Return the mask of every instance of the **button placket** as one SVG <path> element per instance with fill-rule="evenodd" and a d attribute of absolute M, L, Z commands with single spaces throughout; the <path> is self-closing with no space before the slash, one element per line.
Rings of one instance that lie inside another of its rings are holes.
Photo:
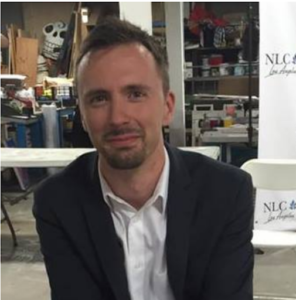
<path fill-rule="evenodd" d="M 129 228 L 129 238 L 130 250 L 130 254 L 134 259 L 132 266 L 136 269 L 140 269 L 143 264 L 144 252 L 145 251 L 144 244 L 144 240 L 143 223 L 141 217 L 142 216 L 136 215 L 131 220 Z"/>
<path fill-rule="evenodd" d="M 137 295 L 139 300 L 143 298 L 143 284 L 145 272 L 144 257 L 144 250 L 145 252 L 144 243 L 144 231 L 143 220 L 140 215 L 135 215 L 130 221 L 128 228 L 129 252 L 130 265 L 130 269 L 131 287 L 133 291 L 133 295 Z"/>

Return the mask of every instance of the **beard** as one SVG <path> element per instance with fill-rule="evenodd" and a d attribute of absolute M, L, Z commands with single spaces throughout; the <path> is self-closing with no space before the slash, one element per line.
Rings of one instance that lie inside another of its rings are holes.
<path fill-rule="evenodd" d="M 128 170 L 137 168 L 142 165 L 145 160 L 147 156 L 147 148 L 145 144 L 145 135 L 143 130 L 139 128 L 132 128 L 128 127 L 122 128 L 113 128 L 103 135 L 103 140 L 102 147 L 99 147 L 99 151 L 101 154 L 112 168 L 122 170 Z M 108 139 L 123 134 L 127 134 L 129 133 L 138 135 L 138 142 L 130 147 L 114 148 L 108 144 Z"/>
<path fill-rule="evenodd" d="M 137 168 L 141 166 L 145 160 L 146 156 L 144 149 L 135 150 L 129 149 L 124 149 L 124 148 L 119 150 L 113 151 L 104 151 L 104 149 L 101 153 L 104 157 L 109 165 L 113 168 L 116 169 L 124 170 L 128 170 Z"/>

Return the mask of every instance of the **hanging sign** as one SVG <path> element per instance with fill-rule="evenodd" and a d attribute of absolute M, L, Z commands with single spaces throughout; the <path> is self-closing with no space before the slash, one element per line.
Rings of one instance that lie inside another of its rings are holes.
<path fill-rule="evenodd" d="M 296 36 L 295 32 L 296 24 L 296 3 L 290 2 L 260 2 L 260 81 L 259 130 L 259 158 L 286 159 L 296 159 Z M 258 190 L 257 195 L 255 213 L 255 228 L 278 230 L 296 230 L 296 191 L 289 191 L 279 192 Z M 269 175 L 276 176 L 276 173 Z"/>

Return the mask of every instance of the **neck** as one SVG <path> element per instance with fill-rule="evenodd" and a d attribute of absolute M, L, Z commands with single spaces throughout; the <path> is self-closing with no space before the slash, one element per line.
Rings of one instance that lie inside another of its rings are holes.
<path fill-rule="evenodd" d="M 152 196 L 158 182 L 164 166 L 165 160 L 165 154 L 163 146 L 155 150 L 155 152 L 148 158 L 145 161 L 141 166 L 135 169 L 127 170 L 122 170 L 114 169 L 107 164 L 103 157 L 100 159 L 100 170 L 102 175 L 115 195 L 124 200 L 135 208 L 140 209 L 148 200 Z"/>

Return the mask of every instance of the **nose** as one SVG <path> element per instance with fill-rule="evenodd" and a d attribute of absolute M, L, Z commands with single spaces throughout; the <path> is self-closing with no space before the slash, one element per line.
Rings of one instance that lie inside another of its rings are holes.
<path fill-rule="evenodd" d="M 119 96 L 114 96 L 111 102 L 110 109 L 110 123 L 112 126 L 116 126 L 128 123 L 129 120 L 127 108 L 127 103 L 125 103 L 123 97 Z"/>

